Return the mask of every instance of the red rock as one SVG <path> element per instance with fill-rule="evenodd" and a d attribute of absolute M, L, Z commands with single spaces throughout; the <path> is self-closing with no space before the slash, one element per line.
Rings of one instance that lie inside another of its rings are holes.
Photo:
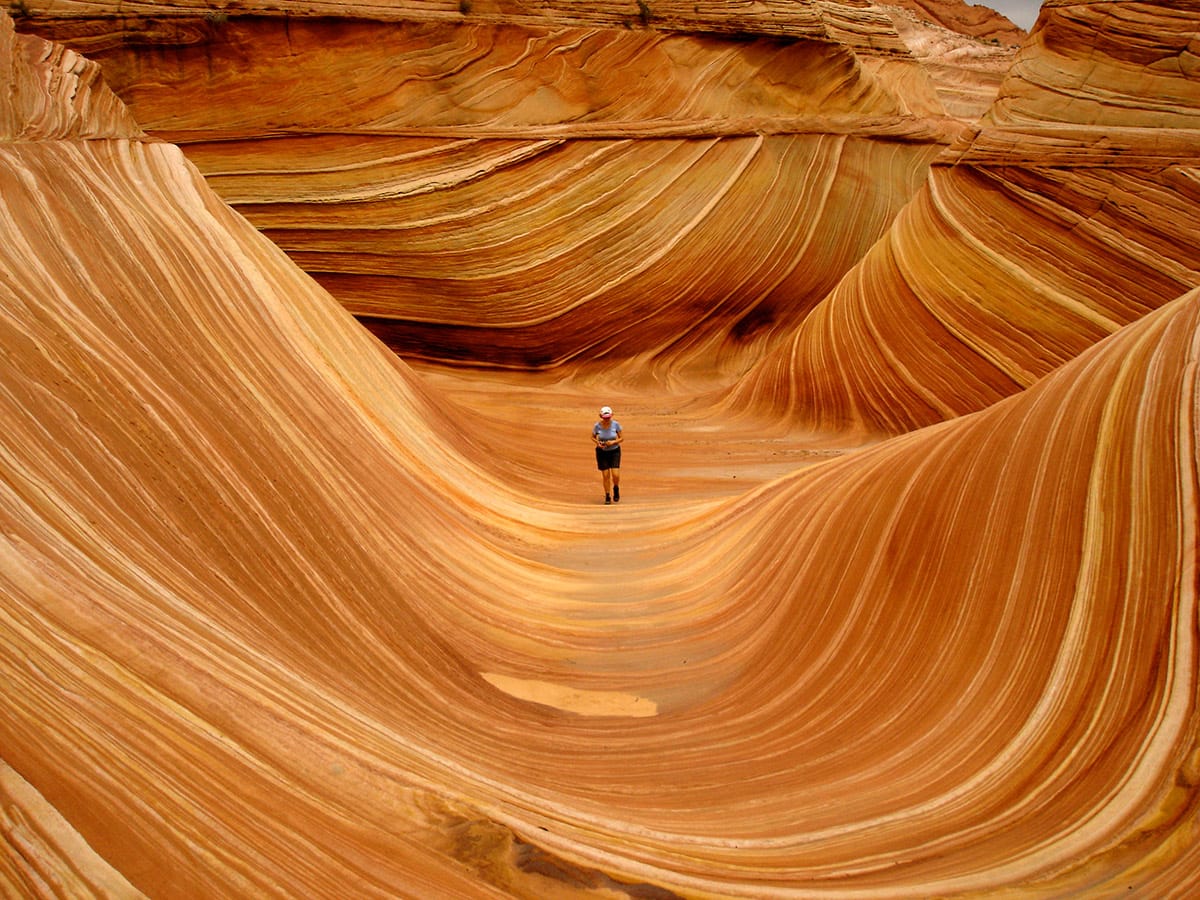
<path fill-rule="evenodd" d="M 955 0 L 890 0 L 897 5 L 909 10 L 934 23 L 961 34 L 1005 44 L 1016 45 L 1023 41 L 1026 32 L 999 13 L 985 5 Z"/>
<path fill-rule="evenodd" d="M 928 182 L 882 238 L 783 346 L 737 387 L 731 403 L 767 403 L 813 427 L 899 432 L 982 408 L 1035 383 L 1095 342 L 1200 284 L 1194 261 L 1200 253 L 1200 198 L 1192 174 L 1200 158 L 1196 127 L 1200 92 L 1187 71 L 1200 5 L 1099 3 L 1066 5 L 1048 12 L 1017 58 L 991 111 L 932 166 Z"/>
<path fill-rule="evenodd" d="M 925 396 L 976 398 L 976 412 L 859 448 L 830 433 L 779 432 L 776 399 L 764 393 L 724 416 L 705 398 L 565 366 L 553 377 L 411 368 L 370 337 L 341 306 L 216 195 L 176 146 L 141 136 L 65 54 L 13 31 L 0 17 L 0 346 L 0 885 L 15 896 L 704 896 L 1194 895 L 1200 882 L 1197 838 L 1196 413 L 1200 289 L 1180 290 L 1006 399 L 980 400 L 974 359 L 933 379 L 909 345 L 886 354 L 874 337 L 904 338 L 893 307 L 869 305 L 888 280 L 885 250 L 907 271 L 944 250 L 946 298 L 971 294 L 989 247 L 945 226 L 975 208 L 1009 225 L 988 225 L 998 247 L 1051 284 L 1062 235 L 1033 252 L 1052 213 L 1072 209 L 1097 249 L 1072 308 L 1122 313 L 1117 278 L 1145 297 L 1151 230 L 1170 236 L 1187 209 L 1187 166 L 1137 170 L 1085 140 L 1087 166 L 994 166 L 966 159 L 1023 117 L 996 119 L 943 166 L 854 275 L 865 295 L 857 308 L 845 282 L 818 313 L 852 353 L 827 359 L 906 364 Z M 580 500 L 598 487 L 583 436 L 600 394 L 628 428 L 627 493 L 618 509 Z M 1014 291 L 992 307 L 939 308 L 945 319 L 984 320 L 974 346 L 1000 347 L 995 319 L 1025 323 L 1002 358 L 1023 359 L 1029 335 L 1055 335 L 1055 317 Z M 686 352 L 662 353 L 664 383 Z M 894 391 L 897 419 L 918 407 Z"/>

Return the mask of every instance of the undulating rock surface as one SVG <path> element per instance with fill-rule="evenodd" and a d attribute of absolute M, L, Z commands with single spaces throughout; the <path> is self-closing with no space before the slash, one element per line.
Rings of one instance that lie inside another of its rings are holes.
<path fill-rule="evenodd" d="M 785 344 L 743 381 L 734 395 L 734 407 L 768 405 L 813 427 L 898 432 L 982 408 L 1035 382 L 1098 340 L 1200 284 L 1200 97 L 1196 50 L 1200 26 L 1200 2 L 1060 3 L 1046 6 L 1041 24 L 1020 52 L 990 113 L 933 164 L 926 183 L 889 230 Z"/>
<path fill-rule="evenodd" d="M 217 190 L 393 348 L 407 357 L 525 369 L 600 362 L 604 368 L 728 382 L 791 332 L 884 231 L 923 181 L 929 163 L 963 127 L 986 110 L 1015 51 L 923 23 L 898 8 L 858 2 L 692 3 L 631 3 L 411 5 L 378 10 L 351 4 L 252 4 L 230 11 L 148 4 L 30 3 L 29 27 L 90 54 L 148 132 L 180 144 Z M 313 18 L 328 7 L 342 18 Z"/>
<path fill-rule="evenodd" d="M 144 136 L 98 84 L 90 64 L 14 28 L 0 20 L 0 685 L 0 881 L 12 896 L 705 897 L 1189 896 L 1200 890 L 1197 687 L 1197 434 L 1200 289 L 1179 289 L 1104 327 L 1028 386 L 984 394 L 972 359 L 933 384 L 967 414 L 858 448 L 812 426 L 777 397 L 794 373 L 755 369 L 738 418 L 644 381 L 596 394 L 593 371 L 466 373 L 404 363 L 211 188 L 176 145 Z M 1021 132 L 1079 134 L 1015 87 L 978 135 L 964 141 L 852 275 L 868 296 L 887 248 L 906 238 L 919 248 L 898 260 L 938 259 L 964 295 L 993 272 L 958 258 L 960 230 L 937 244 L 913 225 L 957 196 L 992 197 L 992 175 L 1027 206 L 1007 229 L 1062 255 L 1046 184 L 1087 197 L 1079 166 L 988 165 L 973 159 Z M 623 502 L 597 505 L 585 433 L 600 399 L 614 402 L 629 432 Z M 902 310 L 839 321 L 845 281 L 818 310 L 868 365 L 874 354 L 916 370 L 922 352 L 882 352 Z M 1120 251 L 1091 260 L 1096 308 L 1134 254 L 1128 215 L 1103 232 Z M 1145 229 L 1177 237 L 1162 177 L 1143 190 Z M 1054 311 L 1030 288 L 1005 308 L 1053 329 Z M 1132 178 L 1118 151 L 1092 175 Z M 1153 167 L 1186 182 L 1191 170 L 1174 162 Z M 946 187 L 957 167 L 976 195 Z M 896 418 L 919 408 L 896 394 Z"/>

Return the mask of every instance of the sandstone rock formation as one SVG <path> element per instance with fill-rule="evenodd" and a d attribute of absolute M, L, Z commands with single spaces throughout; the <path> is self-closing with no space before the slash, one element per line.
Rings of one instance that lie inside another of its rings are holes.
<path fill-rule="evenodd" d="M 217 190 L 403 356 L 522 369 L 584 362 L 677 380 L 686 372 L 729 380 L 792 331 L 884 230 L 923 180 L 929 161 L 989 103 L 1013 52 L 919 23 L 890 6 L 805 2 L 750 4 L 653 3 L 640 19 L 635 4 L 522 4 L 414 5 L 365 10 L 353 4 L 250 6 L 206 18 L 174 6 L 138 5 L 136 26 L 96 3 L 35 4 L 29 27 L 91 53 L 149 132 L 180 144 Z M 335 21 L 304 17 L 328 8 L 345 16 Z"/>
<path fill-rule="evenodd" d="M 899 35 L 934 86 L 939 101 L 947 114 L 972 123 L 979 119 L 990 107 L 998 93 L 1001 82 L 1013 60 L 1013 44 L 994 38 L 984 41 L 964 39 L 961 33 L 945 28 L 932 26 L 905 9 L 891 8 L 888 13 Z M 1019 44 L 1020 40 L 1014 35 L 1012 39 Z"/>
<path fill-rule="evenodd" d="M 680 409 L 670 392 L 627 394 L 631 498 L 615 510 L 579 501 L 594 392 L 575 379 L 413 370 L 370 336 L 340 304 L 218 197 L 176 146 L 143 136 L 96 85 L 89 65 L 13 28 L 0 20 L 0 328 L 0 799 L 0 884 L 17 896 L 744 897 L 1187 896 L 1200 889 L 1196 552 L 1199 289 L 1178 292 L 1015 394 L 969 414 L 824 460 L 820 451 L 773 472 L 763 428 L 779 416 L 770 394 L 738 421 Z M 955 150 L 965 159 L 1004 141 L 979 138 Z M 1045 206 L 1030 189 L 1026 230 Z M 1147 218 L 1171 211 L 1148 192 Z M 956 265 L 965 292 L 976 270 Z"/>
<path fill-rule="evenodd" d="M 41 41 L 17 41 L 12 32 L 12 20 L 4 16 L 5 39 L 0 45 L 0 75 L 3 79 L 4 102 L 0 107 L 0 140 L 7 141 L 141 137 L 142 132 L 126 108 L 103 82 L 98 65 L 61 46 Z"/>
<path fill-rule="evenodd" d="M 1200 3 L 1057 3 L 1017 57 L 991 112 L 931 167 L 928 181 L 883 238 L 778 351 L 742 383 L 732 405 L 768 403 L 812 427 L 902 431 L 982 408 L 1035 382 L 1091 344 L 1200 284 L 1200 198 L 1196 177 L 1200 160 L 1200 85 L 1195 76 L 1195 46 L 1200 26 Z"/>
<path fill-rule="evenodd" d="M 985 4 L 969 2 L 963 3 L 946 2 L 946 0 L 892 0 L 896 5 L 904 8 L 951 31 L 1004 44 L 1020 44 L 1025 37 L 1025 32 L 1005 17 Z"/>

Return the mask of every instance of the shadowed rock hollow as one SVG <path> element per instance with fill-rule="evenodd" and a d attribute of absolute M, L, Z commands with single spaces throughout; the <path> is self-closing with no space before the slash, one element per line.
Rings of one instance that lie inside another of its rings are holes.
<path fill-rule="evenodd" d="M 588 345 L 577 334 L 611 334 L 614 293 L 572 332 L 557 308 L 519 327 L 555 351 L 547 362 L 487 357 L 491 370 L 431 366 L 488 345 L 446 342 L 415 369 L 370 334 L 336 298 L 219 196 L 257 183 L 241 169 L 203 175 L 145 111 L 155 80 L 115 82 L 134 99 L 127 114 L 87 59 L 0 22 L 0 525 L 0 881 L 16 896 L 747 897 L 1186 896 L 1197 889 L 1196 371 L 1200 300 L 1193 268 L 1196 4 L 1058 4 L 1047 8 L 985 117 L 961 136 L 942 112 L 912 113 L 915 83 L 875 71 L 920 72 L 912 53 L 867 64 L 844 36 L 802 39 L 855 87 L 841 120 L 824 108 L 796 111 L 791 127 L 724 134 L 720 90 L 681 91 L 668 135 L 615 136 L 601 114 L 593 150 L 619 170 L 643 156 L 643 206 L 668 223 L 688 167 L 645 163 L 683 153 L 745 155 L 739 203 L 779 222 L 772 230 L 745 211 L 742 255 L 728 263 L 746 281 L 844 240 L 862 242 L 818 297 L 727 287 L 728 300 L 698 305 L 714 266 L 666 266 L 660 315 L 618 319 L 632 350 Z M 279 184 L 238 208 L 313 206 L 322 184 L 339 248 L 401 230 L 453 281 L 434 221 L 345 225 L 362 160 L 346 136 L 271 135 L 232 97 L 245 131 L 184 142 L 199 160 L 268 159 Z M 558 207 L 521 201 L 554 180 L 537 141 L 579 144 L 578 126 L 454 122 L 445 137 L 471 166 L 501 149 L 538 158 L 538 177 L 511 173 L 513 217 L 495 217 L 493 263 L 528 269 L 540 243 L 499 223 L 538 220 Z M 600 400 L 613 402 L 628 431 L 625 501 L 603 508 L 584 433 Z M 368 163 L 421 184 L 447 168 L 441 137 L 423 133 L 383 164 L 373 135 Z M 404 288 L 391 272 L 404 333 L 418 347 L 457 306 Z M 817 207 L 851 194 L 807 244 L 759 246 Z M 495 186 L 455 209 L 465 178 L 421 215 L 480 219 Z M 475 325 L 496 333 L 513 300 L 475 298 Z M 763 335 L 740 337 L 735 323 L 765 301 L 779 309 Z M 669 37 L 621 34 L 644 60 L 671 50 Z M 539 283 L 521 295 L 533 316 L 563 299 Z M 514 110 L 526 80 L 482 78 Z M 601 177 L 578 165 L 603 230 Z M 867 21 L 850 6 L 838 12 L 843 36 Z M 704 379 L 721 386 L 707 395 L 676 389 Z M 746 63 L 717 53 L 699 71 Z M 479 155 L 465 153 L 471 128 L 485 134 Z M 881 164 L 884 202 L 865 188 Z"/>

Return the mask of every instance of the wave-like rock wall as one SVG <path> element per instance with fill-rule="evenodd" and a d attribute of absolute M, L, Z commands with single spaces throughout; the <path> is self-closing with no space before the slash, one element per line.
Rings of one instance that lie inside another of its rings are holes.
<path fill-rule="evenodd" d="M 1061 3 L 1044 12 L 1039 26 L 1017 58 L 990 113 L 931 167 L 928 180 L 884 237 L 780 348 L 741 383 L 733 406 L 771 404 L 780 414 L 815 427 L 897 432 L 980 409 L 1037 381 L 1102 338 L 1200 283 L 1199 84 L 1193 72 L 1200 14 L 1197 3 Z"/>
<path fill-rule="evenodd" d="M 741 494 L 610 509 L 547 497 L 539 482 L 513 479 L 511 459 L 538 461 L 542 483 L 570 480 L 578 433 L 533 430 L 514 448 L 501 384 L 485 418 L 458 406 L 379 345 L 327 294 L 215 195 L 174 145 L 137 138 L 18 140 L 6 133 L 0 150 L 0 678 L 1 878 L 19 895 L 302 896 L 916 897 L 989 894 L 1186 896 L 1200 888 L 1196 609 L 1198 291 L 1164 304 L 1019 394 L 983 410 L 779 477 Z M 55 109 L 42 120 L 66 124 L 88 106 L 79 92 L 14 108 L 8 92 L 1 121 L 23 123 L 25 109 Z M 62 60 L 0 19 L 0 59 Z M 685 423 L 669 418 L 639 438 L 652 448 Z M 753 433 L 722 422 L 724 443 Z"/>
<path fill-rule="evenodd" d="M 879 5 L 806 2 L 783 4 L 652 4 L 653 16 L 629 19 L 635 4 L 501 7 L 480 3 L 446 21 L 433 6 L 378 15 L 347 4 L 338 20 L 304 17 L 315 9 L 283 6 L 294 18 L 253 6 L 203 18 L 151 5 L 120 8 L 142 25 L 87 4 L 36 6 L 28 26 L 92 53 L 147 131 L 180 144 L 219 192 L 403 356 L 525 369 L 585 362 L 632 372 L 731 378 L 791 332 L 884 231 L 923 180 L 929 162 L 962 127 L 941 102 L 952 97 L 955 114 L 975 118 L 990 99 L 996 62 L 1012 52 L 953 37 L 979 66 L 928 62 L 926 28 Z"/>

